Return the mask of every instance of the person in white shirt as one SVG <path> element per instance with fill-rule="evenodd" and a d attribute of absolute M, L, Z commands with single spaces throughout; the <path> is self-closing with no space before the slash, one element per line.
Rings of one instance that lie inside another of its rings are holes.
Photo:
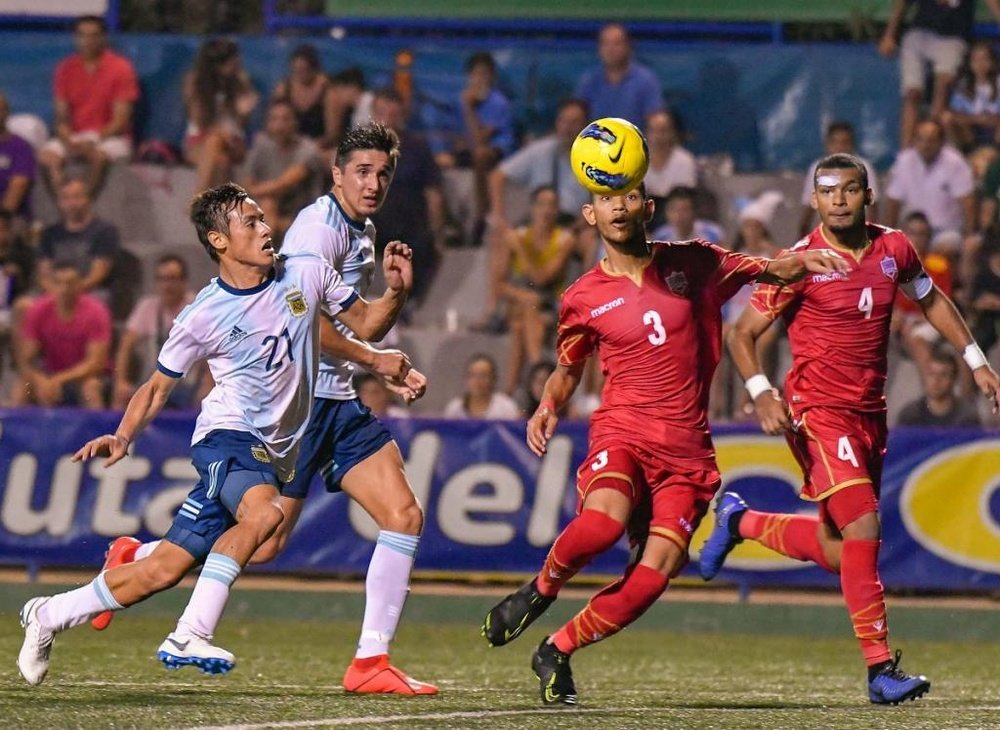
<path fill-rule="evenodd" d="M 521 419 L 520 409 L 511 397 L 501 392 L 496 391 L 497 373 L 497 365 L 491 356 L 479 352 L 470 357 L 466 366 L 466 388 L 462 395 L 457 396 L 447 403 L 444 412 L 444 417 L 459 419 L 465 418 L 491 420 Z"/>
<path fill-rule="evenodd" d="M 649 149 L 649 166 L 644 179 L 647 195 L 656 201 L 656 210 L 653 218 L 649 225 L 651 230 L 660 226 L 664 220 L 665 200 L 672 190 L 678 187 L 696 188 L 698 178 L 697 165 L 694 155 L 681 145 L 677 117 L 670 111 L 662 110 L 650 114 L 646 120 L 645 131 Z"/>
<path fill-rule="evenodd" d="M 90 440 L 73 457 L 77 462 L 103 456 L 108 467 L 123 459 L 142 429 L 159 413 L 179 379 L 197 362 L 206 359 L 216 385 L 202 403 L 192 438 L 192 460 L 201 478 L 178 511 L 167 534 L 146 557 L 102 571 L 89 585 L 53 596 L 31 598 L 20 612 L 26 635 L 17 662 L 21 675 L 33 686 L 45 680 L 54 635 L 109 611 L 117 611 L 174 585 L 198 563 L 205 562 L 191 601 L 203 608 L 199 616 L 185 610 L 176 628 L 159 647 L 158 658 L 169 668 L 190 664 L 208 673 L 227 673 L 236 663 L 232 654 L 210 643 L 233 582 L 257 549 L 284 519 L 277 503 L 279 486 L 290 479 L 310 414 L 318 365 L 320 313 L 338 318 L 363 338 L 382 336 L 403 304 L 412 281 L 409 248 L 399 243 L 387 247 L 384 268 L 389 289 L 381 299 L 370 303 L 359 297 L 332 267 L 314 255 L 298 254 L 275 259 L 270 230 L 258 205 L 238 186 L 231 183 L 204 191 L 192 203 L 191 218 L 210 257 L 219 263 L 219 274 L 177 318 L 158 358 L 157 369 L 132 397 L 116 432 Z"/>

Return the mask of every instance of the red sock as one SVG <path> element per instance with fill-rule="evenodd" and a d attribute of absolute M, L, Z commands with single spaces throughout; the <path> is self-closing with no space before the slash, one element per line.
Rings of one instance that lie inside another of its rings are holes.
<path fill-rule="evenodd" d="M 798 515 L 769 513 L 747 510 L 739 522 L 740 537 L 754 540 L 781 554 L 798 560 L 814 562 L 830 572 L 834 572 L 824 557 L 817 534 L 820 523 L 818 518 Z"/>
<path fill-rule="evenodd" d="M 851 619 L 855 634 L 858 639 L 867 665 L 871 666 L 891 659 L 887 639 L 888 629 L 883 587 L 879 578 L 877 565 L 880 540 L 844 540 L 843 544 L 840 570 L 842 591 Z"/>
<path fill-rule="evenodd" d="M 624 525 L 605 514 L 594 510 L 584 510 L 571 521 L 555 541 L 536 580 L 539 592 L 546 596 L 555 596 L 564 584 L 581 569 L 587 565 L 593 557 L 605 551 L 615 544 L 625 530 Z"/>
<path fill-rule="evenodd" d="M 641 564 L 628 569 L 624 577 L 604 588 L 592 599 L 584 609 L 552 636 L 552 643 L 561 651 L 568 654 L 578 649 L 613 635 L 642 615 L 662 594 L 669 581 L 668 576 Z"/>

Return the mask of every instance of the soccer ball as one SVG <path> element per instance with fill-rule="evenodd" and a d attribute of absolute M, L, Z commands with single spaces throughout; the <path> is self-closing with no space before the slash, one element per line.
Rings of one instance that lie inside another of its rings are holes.
<path fill-rule="evenodd" d="M 640 130 L 633 124 L 625 119 L 608 117 L 596 120 L 587 125 L 577 136 L 571 148 L 571 165 L 580 184 L 593 193 L 619 195 L 630 191 L 642 182 L 649 164 L 647 143 Z"/>

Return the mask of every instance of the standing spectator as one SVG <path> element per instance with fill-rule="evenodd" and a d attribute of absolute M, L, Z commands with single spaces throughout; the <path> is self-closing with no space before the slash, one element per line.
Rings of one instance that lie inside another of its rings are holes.
<path fill-rule="evenodd" d="M 697 190 L 687 186 L 675 186 L 665 198 L 665 222 L 653 232 L 652 240 L 665 241 L 681 241 L 699 238 L 717 244 L 722 243 L 723 235 L 720 226 L 713 222 L 696 217 Z"/>
<path fill-rule="evenodd" d="M 81 277 L 75 267 L 67 263 L 58 263 L 52 270 L 52 293 L 39 298 L 27 309 L 16 348 L 21 386 L 14 394 L 14 405 L 36 404 L 41 406 L 76 405 L 96 410 L 104 407 L 104 375 L 107 369 L 111 336 L 111 315 L 106 305 L 95 297 L 84 293 Z"/>
<path fill-rule="evenodd" d="M 35 176 L 35 158 L 34 151 L 29 143 L 19 136 L 8 131 L 9 104 L 6 95 L 0 92 L 0 210 L 18 217 L 25 221 L 31 219 L 30 192 Z"/>
<path fill-rule="evenodd" d="M 137 304 L 125 325 L 115 356 L 112 408 L 124 409 L 141 381 L 156 367 L 156 358 L 170 331 L 175 319 L 184 307 L 194 301 L 194 294 L 188 287 L 187 264 L 178 256 L 169 253 L 157 261 L 155 277 L 156 293 L 143 297 Z M 205 367 L 196 365 L 171 393 L 166 407 L 181 408 L 193 408 L 208 391 L 202 385 L 211 383 Z"/>
<path fill-rule="evenodd" d="M 977 341 L 988 354 L 1000 339 L 1000 230 L 993 226 L 985 235 L 976 256 L 976 263 L 969 293 L 969 299 L 973 324 L 972 331 Z"/>
<path fill-rule="evenodd" d="M 317 165 L 319 150 L 312 140 L 298 134 L 295 112 L 290 102 L 278 98 L 269 104 L 264 132 L 257 136 L 249 152 L 245 170 L 247 178 L 244 187 L 261 207 L 276 239 L 280 241 L 295 215 L 320 194 L 321 180 Z"/>
<path fill-rule="evenodd" d="M 577 84 L 575 95 L 586 102 L 593 118 L 614 117 L 625 118 L 640 127 L 651 114 L 665 109 L 665 103 L 659 83 L 653 72 L 633 59 L 633 51 L 629 35 L 624 26 L 618 23 L 609 23 L 601 28 L 598 38 L 598 54 L 602 65 L 584 73 Z"/>
<path fill-rule="evenodd" d="M 185 75 L 183 93 L 188 122 L 183 148 L 185 160 L 197 169 L 196 190 L 202 190 L 229 180 L 235 166 L 243 160 L 246 150 L 246 125 L 259 97 L 242 65 L 239 49 L 235 42 L 225 39 L 215 39 L 204 42 L 199 48 L 193 68 Z"/>
<path fill-rule="evenodd" d="M 887 202 L 884 214 L 884 223 L 890 227 L 896 227 L 902 214 L 915 210 L 924 212 L 931 224 L 936 238 L 945 232 L 956 234 L 971 234 L 975 226 L 975 200 L 972 170 L 959 151 L 945 144 L 944 128 L 938 120 L 926 119 L 917 124 L 913 147 L 900 151 L 890 173 L 890 181 L 886 192 Z"/>
<path fill-rule="evenodd" d="M 411 418 L 408 410 L 399 404 L 395 395 L 385 384 L 383 380 L 374 374 L 366 371 L 359 371 L 354 378 L 354 387 L 362 404 L 371 410 L 372 414 L 381 419 L 385 417 L 396 418 Z"/>
<path fill-rule="evenodd" d="M 648 196 L 655 200 L 654 216 L 648 227 L 652 230 L 662 224 L 664 219 L 663 209 L 666 198 L 673 189 L 679 186 L 695 188 L 698 180 L 697 166 L 694 156 L 681 145 L 677 119 L 673 112 L 663 110 L 652 113 L 646 120 L 645 128 L 649 152 L 649 165 L 644 180 Z"/>
<path fill-rule="evenodd" d="M 969 151 L 978 146 L 991 145 L 1000 140 L 1000 88 L 998 84 L 998 59 L 992 41 L 979 41 L 973 44 L 960 71 L 947 111 L 942 114 L 942 119 L 954 143 L 962 150 Z"/>
<path fill-rule="evenodd" d="M 520 410 L 514 400 L 505 394 L 496 391 L 497 365 L 490 355 L 479 353 L 469 357 L 466 368 L 466 385 L 463 394 L 455 397 L 445 407 L 444 414 L 445 418 L 470 418 L 495 420 L 520 418 Z"/>
<path fill-rule="evenodd" d="M 118 228 L 94 215 L 91 193 L 85 183 L 78 179 L 67 179 L 58 190 L 57 201 L 62 220 L 42 230 L 39 247 L 39 286 L 47 293 L 54 293 L 53 269 L 55 263 L 65 263 L 74 267 L 82 277 L 79 283 L 81 290 L 98 295 L 106 304 L 110 301 L 110 289 L 114 266 L 120 248 Z"/>
<path fill-rule="evenodd" d="M 315 142 L 320 148 L 331 149 L 336 145 L 330 131 L 335 127 L 332 87 L 329 77 L 322 71 L 318 52 L 315 47 L 309 44 L 303 44 L 296 47 L 290 56 L 288 76 L 277 84 L 272 94 L 272 100 L 284 100 L 291 104 L 295 114 L 299 133 Z"/>
<path fill-rule="evenodd" d="M 871 163 L 856 153 L 855 129 L 849 121 L 834 121 L 827 126 L 824 137 L 824 156 L 835 154 L 852 154 L 862 161 L 868 173 L 869 186 L 872 190 L 873 205 L 868 207 L 870 218 L 877 218 L 875 211 L 878 201 L 877 173 Z M 799 235 L 804 238 L 813 228 L 815 213 L 811 203 L 814 185 L 815 170 L 820 158 L 811 163 L 803 181 Z"/>
<path fill-rule="evenodd" d="M 888 58 L 900 51 L 901 90 L 903 97 L 900 140 L 901 149 L 909 147 L 913 140 L 927 83 L 925 67 L 930 63 L 933 67 L 933 87 L 930 115 L 938 119 L 945 111 L 952 85 L 973 32 L 976 0 L 894 0 L 888 23 L 879 45 L 879 52 Z M 901 45 L 896 42 L 903 18 L 909 5 L 916 5 L 916 13 L 910 26 L 903 35 Z M 1000 0 L 984 0 L 994 18 L 1000 22 Z"/>
<path fill-rule="evenodd" d="M 64 166 L 68 159 L 83 162 L 87 169 L 86 180 L 91 193 L 96 195 L 104 181 L 109 163 L 127 159 L 131 153 L 131 128 L 133 108 L 139 97 L 139 88 L 134 68 L 128 59 L 111 51 L 107 46 L 107 26 L 102 18 L 95 16 L 82 16 L 74 24 L 74 39 L 78 52 L 63 60 L 57 67 L 54 78 L 55 130 L 56 136 L 42 147 L 39 158 L 52 193 L 58 191 L 64 178 Z"/>
<path fill-rule="evenodd" d="M 441 174 L 428 144 L 422 136 L 407 129 L 407 117 L 403 99 L 394 88 L 387 87 L 375 92 L 371 111 L 373 120 L 387 125 L 399 136 L 402 153 L 398 159 L 393 179 L 393 194 L 386 197 L 382 207 L 371 217 L 379 234 L 378 241 L 402 240 L 408 244 L 413 252 L 412 262 L 414 277 L 410 300 L 418 304 L 422 301 L 432 282 L 445 246 L 446 216 Z"/>
<path fill-rule="evenodd" d="M 926 368 L 922 373 L 923 395 L 903 407 L 897 419 L 897 425 L 904 426 L 977 427 L 981 424 L 978 412 L 972 402 L 957 397 L 955 388 L 958 374 L 958 365 L 955 355 L 939 347 L 932 351 Z"/>

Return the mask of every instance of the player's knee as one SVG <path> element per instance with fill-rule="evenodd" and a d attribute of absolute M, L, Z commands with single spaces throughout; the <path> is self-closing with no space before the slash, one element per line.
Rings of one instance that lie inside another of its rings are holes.
<path fill-rule="evenodd" d="M 877 512 L 866 512 L 855 519 L 841 529 L 844 539 L 859 540 L 879 540 L 881 535 L 880 522 Z"/>
<path fill-rule="evenodd" d="M 274 504 L 267 504 L 260 507 L 251 514 L 251 521 L 255 524 L 262 539 L 266 539 L 274 534 L 284 519 L 284 515 L 280 508 Z"/>
<path fill-rule="evenodd" d="M 380 529 L 411 535 L 418 535 L 422 532 L 424 516 L 421 506 L 415 500 L 406 505 L 389 512 L 384 520 L 385 524 L 379 525 Z"/>

